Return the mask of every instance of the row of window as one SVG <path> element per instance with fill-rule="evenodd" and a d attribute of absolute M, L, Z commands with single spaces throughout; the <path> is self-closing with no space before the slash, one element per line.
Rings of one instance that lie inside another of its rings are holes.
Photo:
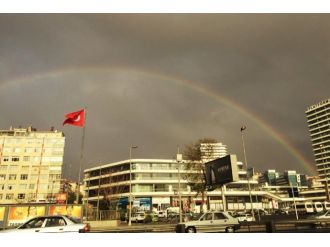
<path fill-rule="evenodd" d="M 178 192 L 178 184 L 140 184 L 138 185 L 132 185 L 132 192 Z M 127 193 L 129 189 L 129 186 L 125 185 L 122 185 L 118 186 L 113 186 L 105 188 L 100 188 L 100 192 L 99 195 L 101 196 L 113 194 Z M 88 192 L 89 197 L 97 196 L 98 194 L 98 189 L 94 189 L 90 190 L 87 189 L 87 194 Z M 190 186 L 181 183 L 180 187 L 180 191 L 188 191 L 190 190 Z"/>
<path fill-rule="evenodd" d="M 16 174 L 9 174 L 8 176 L 8 180 L 16 180 L 17 176 Z M 20 176 L 20 180 L 27 180 L 28 178 L 28 174 L 21 174 Z M 0 174 L 0 180 L 6 180 L 6 174 Z"/>
<path fill-rule="evenodd" d="M 16 190 L 14 189 L 24 190 L 28 189 L 31 190 L 36 189 L 37 185 L 38 184 L 21 184 L 17 185 L 11 184 L 0 184 L 0 190 Z M 38 187 L 40 189 L 53 189 L 55 190 L 60 188 L 60 185 L 58 184 L 52 184 L 44 183 L 40 183 Z"/>
<path fill-rule="evenodd" d="M 15 195 L 14 193 L 10 193 L 4 194 L 0 193 L 0 201 L 6 199 L 4 200 L 9 200 L 20 199 L 18 200 L 27 199 L 31 199 L 35 198 L 36 194 L 34 193 L 27 193 L 29 194 L 23 193 L 18 193 L 15 199 Z M 54 196 L 51 194 L 47 194 L 47 196 Z"/>
<path fill-rule="evenodd" d="M 65 140 L 61 138 L 62 139 L 52 139 L 34 138 L 10 138 L 6 137 L 5 136 L 4 141 L 2 137 L 1 143 L 5 142 L 3 143 L 10 144 L 24 144 L 22 143 L 29 144 L 64 144 Z"/>
<path fill-rule="evenodd" d="M 21 157 L 17 156 L 7 157 L 9 156 L 3 156 L 2 158 L 2 162 L 19 162 L 20 160 L 25 162 L 29 162 L 31 161 L 36 162 L 40 162 L 40 160 L 43 162 L 61 162 L 63 161 L 63 157 L 61 156 L 25 156 Z"/>
<path fill-rule="evenodd" d="M 310 131 L 310 132 L 312 135 L 318 133 L 323 132 L 329 130 L 329 126 L 327 124 L 326 126 L 318 128 L 315 129 Z"/>
<path fill-rule="evenodd" d="M 4 147 L 2 151 L 4 152 L 2 153 L 22 153 L 20 152 L 28 153 L 36 153 L 40 154 L 41 152 L 44 154 L 50 154 L 59 155 L 63 154 L 63 148 L 44 148 L 44 149 L 33 147 L 24 148 L 18 147 L 13 147 L 15 148 L 9 147 Z"/>
<path fill-rule="evenodd" d="M 318 108 L 317 110 L 309 112 L 307 115 L 307 119 L 309 120 L 314 118 L 318 118 L 330 113 L 329 107 L 325 107 L 323 108 Z"/>
<path fill-rule="evenodd" d="M 61 178 L 61 174 L 50 174 L 46 173 L 48 174 L 39 174 L 41 175 L 35 174 L 29 174 L 31 175 L 25 174 L 21 174 L 20 177 L 19 177 L 15 174 L 8 174 L 8 176 L 5 174 L 0 174 L 0 181 L 9 180 L 16 180 L 19 178 L 21 179 L 19 180 L 29 180 L 27 179 L 33 180 L 37 180 L 39 176 L 39 179 L 44 180 L 48 179 L 53 181 Z"/>
<path fill-rule="evenodd" d="M 174 163 L 135 163 L 137 164 L 132 164 L 132 170 L 174 170 L 178 169 L 178 164 Z M 129 164 L 122 164 L 124 165 L 120 165 L 112 167 L 102 168 L 100 172 L 100 170 L 94 170 L 89 173 L 86 174 L 86 177 L 92 177 L 101 175 L 112 174 L 112 173 L 121 172 L 127 170 L 128 172 L 129 168 Z M 187 169 L 188 164 L 180 164 L 180 168 L 182 171 L 186 169 Z"/>

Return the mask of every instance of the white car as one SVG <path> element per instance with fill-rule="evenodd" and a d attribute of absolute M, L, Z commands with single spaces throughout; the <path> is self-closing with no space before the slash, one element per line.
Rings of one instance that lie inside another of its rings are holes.
<path fill-rule="evenodd" d="M 255 219 L 252 215 L 252 214 L 241 212 L 237 212 L 239 213 L 236 213 L 234 217 L 237 218 L 239 222 L 248 222 L 255 221 Z"/>
<path fill-rule="evenodd" d="M 146 217 L 146 216 L 145 212 L 138 212 L 134 214 L 133 214 L 131 218 L 132 223 L 133 222 L 138 222 L 136 223 L 140 222 L 144 222 L 144 221 Z"/>
<path fill-rule="evenodd" d="M 208 212 L 201 215 L 198 219 L 186 222 L 182 224 L 178 224 L 176 227 L 176 232 L 182 232 L 183 228 L 186 233 L 206 232 L 218 232 L 222 231 L 229 232 L 235 232 L 240 226 L 239 220 L 231 216 L 228 212 L 224 211 L 225 212 Z"/>
<path fill-rule="evenodd" d="M 57 215 L 59 216 L 41 216 L 30 219 L 26 222 L 20 226 L 14 229 L 12 229 L 1 231 L 1 233 L 31 233 L 35 232 L 40 233 L 68 233 L 72 232 L 77 233 L 84 233 L 90 231 L 90 226 L 87 222 L 86 224 L 80 223 L 74 218 L 67 216 Z"/>

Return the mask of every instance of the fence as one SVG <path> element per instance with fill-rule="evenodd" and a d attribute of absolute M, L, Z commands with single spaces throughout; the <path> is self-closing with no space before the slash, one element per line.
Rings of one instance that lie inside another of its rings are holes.
<path fill-rule="evenodd" d="M 113 210 L 104 210 L 90 209 L 86 218 L 88 221 L 92 221 L 115 220 L 120 220 L 121 218 L 121 214 L 119 211 Z"/>

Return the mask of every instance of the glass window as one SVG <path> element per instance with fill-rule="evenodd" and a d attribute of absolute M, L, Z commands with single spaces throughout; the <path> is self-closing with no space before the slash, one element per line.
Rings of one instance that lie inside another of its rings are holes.
<path fill-rule="evenodd" d="M 34 148 L 25 148 L 25 152 L 28 153 L 33 153 L 34 152 Z"/>
<path fill-rule="evenodd" d="M 212 220 L 212 213 L 206 213 L 201 220 Z"/>
<path fill-rule="evenodd" d="M 6 194 L 6 199 L 9 200 L 13 199 L 14 195 L 13 193 L 8 193 L 10 194 Z"/>
<path fill-rule="evenodd" d="M 214 213 L 214 220 L 224 219 L 228 219 L 221 213 Z"/>
<path fill-rule="evenodd" d="M 8 162 L 9 161 L 9 157 L 4 157 L 2 158 L 3 162 Z"/>
<path fill-rule="evenodd" d="M 20 179 L 23 180 L 27 180 L 28 178 L 28 174 L 21 174 Z"/>
<path fill-rule="evenodd" d="M 4 174 L 0 174 L 0 180 L 5 180 L 6 179 L 6 175 Z"/>
<path fill-rule="evenodd" d="M 45 220 L 45 218 L 35 218 L 37 219 L 33 219 L 29 221 L 20 227 L 20 229 L 29 228 L 38 228 L 42 227 L 43 224 Z"/>
<path fill-rule="evenodd" d="M 19 199 L 25 199 L 25 194 L 23 193 L 19 193 L 17 197 Z"/>
<path fill-rule="evenodd" d="M 22 166 L 22 170 L 29 170 L 29 166 Z"/>
<path fill-rule="evenodd" d="M 4 190 L 5 189 L 5 185 L 4 184 L 0 184 L 0 190 Z"/>
<path fill-rule="evenodd" d="M 9 170 L 13 170 L 11 171 L 16 170 L 18 169 L 18 165 L 10 165 L 9 168 Z"/>
<path fill-rule="evenodd" d="M 16 180 L 16 174 L 10 174 L 9 176 L 9 180 Z"/>
<path fill-rule="evenodd" d="M 51 227 L 62 226 L 66 225 L 66 224 L 63 218 L 57 217 L 55 218 L 50 218 L 48 219 L 45 227 Z"/>
<path fill-rule="evenodd" d="M 8 184 L 7 187 L 8 190 L 13 190 L 15 186 L 12 184 Z"/>
<path fill-rule="evenodd" d="M 24 162 L 26 162 L 30 161 L 30 157 L 28 156 L 24 156 L 23 159 Z"/>
<path fill-rule="evenodd" d="M 17 156 L 13 156 L 12 159 L 13 162 L 18 162 L 19 161 L 19 157 Z"/>
<path fill-rule="evenodd" d="M 26 189 L 27 188 L 27 184 L 20 184 L 19 187 L 19 189 Z"/>
<path fill-rule="evenodd" d="M 1 165 L 0 167 L 0 171 L 4 171 L 8 169 L 6 168 L 9 166 L 5 165 Z"/>

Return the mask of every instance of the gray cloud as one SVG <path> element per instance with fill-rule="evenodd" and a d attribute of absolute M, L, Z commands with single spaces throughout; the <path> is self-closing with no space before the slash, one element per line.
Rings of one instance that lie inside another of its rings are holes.
<path fill-rule="evenodd" d="M 65 114 L 87 105 L 88 109 L 86 135 L 85 168 L 100 163 L 117 161 L 128 157 L 128 148 L 132 143 L 139 146 L 134 155 L 143 158 L 173 158 L 177 147 L 204 137 L 213 137 L 228 145 L 229 152 L 236 153 L 242 160 L 242 149 L 239 129 L 243 122 L 249 127 L 246 138 L 249 163 L 261 170 L 272 168 L 280 170 L 295 169 L 304 173 L 309 172 L 290 153 L 255 122 L 232 107 L 193 90 L 186 85 L 179 84 L 176 79 L 190 80 L 196 85 L 219 95 L 224 95 L 257 115 L 280 133 L 313 164 L 313 159 L 304 112 L 306 107 L 329 97 L 329 36 L 330 16 L 325 14 L 119 14 L 0 14 L 0 107 L 1 115 L 0 128 L 5 129 L 10 126 L 27 125 L 31 123 L 39 129 L 47 129 L 52 125 L 66 133 L 65 174 L 75 178 L 78 170 L 81 129 L 68 126 L 61 126 Z M 169 78 L 156 76 L 161 74 Z"/>

